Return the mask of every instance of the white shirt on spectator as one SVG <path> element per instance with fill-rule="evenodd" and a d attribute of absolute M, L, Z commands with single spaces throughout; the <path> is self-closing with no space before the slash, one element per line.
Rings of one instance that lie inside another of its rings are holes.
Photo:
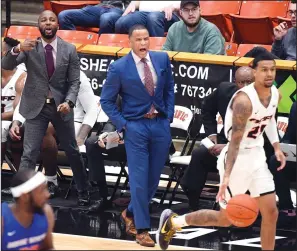
<path fill-rule="evenodd" d="M 151 12 L 164 10 L 162 9 L 171 5 L 175 6 L 174 7 L 179 9 L 180 5 L 180 1 L 140 1 L 139 7 L 139 11 L 142 11 Z"/>

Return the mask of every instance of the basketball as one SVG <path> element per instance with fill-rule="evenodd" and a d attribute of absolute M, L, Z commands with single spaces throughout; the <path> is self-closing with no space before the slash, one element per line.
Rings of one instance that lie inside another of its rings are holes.
<path fill-rule="evenodd" d="M 249 226 L 254 223 L 258 215 L 259 211 L 259 209 L 257 203 L 255 199 L 246 194 L 241 194 L 233 197 L 229 200 L 226 208 L 227 216 L 229 220 L 234 226 L 241 227 L 245 227 Z"/>

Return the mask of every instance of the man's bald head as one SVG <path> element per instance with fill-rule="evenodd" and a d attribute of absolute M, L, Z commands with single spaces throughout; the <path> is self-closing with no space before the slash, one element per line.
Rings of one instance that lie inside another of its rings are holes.
<path fill-rule="evenodd" d="M 38 22 L 39 29 L 43 39 L 50 43 L 54 38 L 55 40 L 56 33 L 58 29 L 58 19 L 55 13 L 49 10 L 46 10 L 42 12 L 39 17 Z"/>
<path fill-rule="evenodd" d="M 254 77 L 253 70 L 252 68 L 247 66 L 243 66 L 243 67 L 238 68 L 236 72 L 235 73 L 235 82 L 236 84 L 239 89 L 254 82 Z"/>

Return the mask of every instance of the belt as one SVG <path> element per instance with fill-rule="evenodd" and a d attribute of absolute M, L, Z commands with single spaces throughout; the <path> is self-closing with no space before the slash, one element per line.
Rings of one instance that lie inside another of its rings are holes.
<path fill-rule="evenodd" d="M 55 98 L 46 98 L 45 102 L 46 104 L 50 104 L 55 102 L 54 99 Z"/>
<path fill-rule="evenodd" d="M 150 114 L 146 114 L 145 113 L 144 118 L 150 119 L 153 119 L 157 117 L 161 117 L 161 114 L 159 113 L 154 113 Z"/>

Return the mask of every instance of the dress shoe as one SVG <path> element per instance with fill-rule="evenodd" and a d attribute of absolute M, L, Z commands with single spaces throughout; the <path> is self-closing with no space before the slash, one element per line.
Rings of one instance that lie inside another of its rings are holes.
<path fill-rule="evenodd" d="M 112 205 L 111 201 L 110 201 L 106 199 L 102 199 L 95 201 L 93 204 L 92 203 L 88 209 L 88 211 L 93 212 L 99 212 L 107 209 L 112 206 Z"/>
<path fill-rule="evenodd" d="M 51 199 L 57 196 L 60 192 L 60 190 L 58 186 L 56 186 L 53 182 L 49 182 L 47 183 L 48 185 L 48 190 L 50 194 L 50 199 Z"/>
<path fill-rule="evenodd" d="M 144 232 L 140 234 L 137 234 L 136 237 L 136 242 L 142 246 L 149 247 L 154 247 L 155 245 L 155 243 L 150 236 L 148 232 Z"/>
<path fill-rule="evenodd" d="M 89 206 L 90 204 L 90 196 L 88 191 L 84 191 L 82 192 L 78 192 L 78 205 L 81 206 Z"/>
<path fill-rule="evenodd" d="M 12 196 L 11 189 L 9 188 L 4 188 L 6 189 L 2 189 L 1 192 L 2 196 Z"/>
<path fill-rule="evenodd" d="M 126 227 L 126 233 L 129 235 L 135 236 L 137 233 L 134 222 L 134 219 L 129 217 L 127 217 L 127 209 L 126 209 L 122 212 L 121 216 L 125 223 Z"/>

